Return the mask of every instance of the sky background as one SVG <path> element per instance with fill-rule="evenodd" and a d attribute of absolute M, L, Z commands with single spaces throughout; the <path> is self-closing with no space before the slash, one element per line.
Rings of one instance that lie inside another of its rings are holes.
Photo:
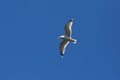
<path fill-rule="evenodd" d="M 0 80 L 120 80 L 120 0 L 0 0 Z M 78 40 L 76 45 L 71 43 L 67 46 L 65 54 L 63 58 L 60 57 L 59 50 L 59 44 L 62 40 L 57 39 L 57 37 L 64 34 L 64 26 L 70 18 L 74 18 L 74 22 L 72 27 L 73 31 L 72 37 Z"/>

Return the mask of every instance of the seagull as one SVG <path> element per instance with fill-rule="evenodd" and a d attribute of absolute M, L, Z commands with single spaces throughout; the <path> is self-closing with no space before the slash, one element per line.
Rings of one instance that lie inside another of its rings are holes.
<path fill-rule="evenodd" d="M 72 32 L 71 28 L 74 20 L 72 19 L 70 19 L 64 27 L 65 33 L 65 34 L 57 38 L 62 39 L 62 41 L 59 46 L 60 50 L 60 54 L 62 58 L 63 56 L 64 55 L 66 46 L 70 43 L 68 42 L 71 42 L 75 44 L 76 44 L 77 40 L 76 39 L 72 39 L 71 36 Z"/>

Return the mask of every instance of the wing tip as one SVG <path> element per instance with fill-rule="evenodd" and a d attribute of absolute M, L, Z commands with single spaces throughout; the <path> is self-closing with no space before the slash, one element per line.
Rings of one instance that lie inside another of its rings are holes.
<path fill-rule="evenodd" d="M 74 20 L 75 19 L 70 19 L 69 22 L 73 22 Z"/>
<path fill-rule="evenodd" d="M 63 56 L 60 57 L 63 58 Z"/>
<path fill-rule="evenodd" d="M 64 53 L 60 52 L 61 57 L 63 58 L 63 54 Z"/>

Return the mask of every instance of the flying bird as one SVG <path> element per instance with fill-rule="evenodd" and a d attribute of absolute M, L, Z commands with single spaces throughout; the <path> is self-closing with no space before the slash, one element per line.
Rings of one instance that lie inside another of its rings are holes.
<path fill-rule="evenodd" d="M 71 21 L 70 19 L 64 27 L 65 33 L 65 34 L 57 38 L 62 39 L 62 41 L 59 46 L 60 50 L 60 54 L 62 58 L 63 56 L 64 55 L 66 46 L 70 43 L 68 42 L 71 42 L 75 44 L 76 44 L 77 40 L 76 39 L 72 39 L 71 35 L 72 33 L 72 29 L 71 28 L 74 20 L 72 18 Z"/>

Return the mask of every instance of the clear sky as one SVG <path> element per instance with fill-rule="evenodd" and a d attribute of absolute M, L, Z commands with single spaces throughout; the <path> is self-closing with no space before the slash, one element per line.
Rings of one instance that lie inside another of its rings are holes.
<path fill-rule="evenodd" d="M 120 0 L 0 0 L 0 80 L 120 80 Z M 67 21 L 72 18 L 75 20 L 72 27 L 73 31 L 73 38 L 77 39 L 77 44 L 75 45 L 71 43 L 67 46 L 65 54 L 63 58 L 60 57 L 59 50 L 59 44 L 62 40 L 57 39 L 57 37 L 64 34 L 64 26 Z"/>

